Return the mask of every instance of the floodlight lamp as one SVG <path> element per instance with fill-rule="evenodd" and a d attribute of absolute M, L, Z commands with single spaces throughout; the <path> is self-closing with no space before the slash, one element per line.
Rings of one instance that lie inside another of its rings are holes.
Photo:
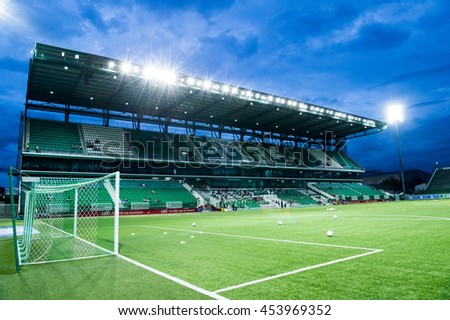
<path fill-rule="evenodd" d="M 171 70 L 162 68 L 148 67 L 143 70 L 143 74 L 144 78 L 149 79 L 151 79 L 165 83 L 174 83 L 176 80 L 177 76 L 175 72 Z M 188 82 L 190 85 L 192 79 L 192 83 L 195 79 L 190 78 L 189 77 Z"/>
<path fill-rule="evenodd" d="M 387 108 L 388 123 L 392 123 L 403 122 L 404 118 L 403 110 L 403 106 L 400 104 L 393 104 Z"/>
<path fill-rule="evenodd" d="M 110 61 L 108 64 L 108 68 L 111 69 L 113 69 L 115 66 L 115 62 L 114 61 Z"/>
<path fill-rule="evenodd" d="M 212 85 L 213 84 L 209 81 L 207 80 L 203 82 L 203 87 L 206 89 L 210 89 Z"/>
<path fill-rule="evenodd" d="M 132 68 L 132 65 L 130 63 L 126 62 L 125 62 L 123 63 L 122 63 L 120 68 L 122 72 L 126 74 L 130 72 L 131 72 Z"/>

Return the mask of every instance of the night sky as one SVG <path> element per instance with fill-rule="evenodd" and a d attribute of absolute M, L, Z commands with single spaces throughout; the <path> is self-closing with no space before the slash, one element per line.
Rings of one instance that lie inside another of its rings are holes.
<path fill-rule="evenodd" d="M 137 1 L 68 0 L 52 1 L 0 0 L 0 125 L 1 131 L 0 156 L 0 186 L 7 184 L 7 164 L 15 164 L 17 151 L 19 116 L 24 107 L 30 52 L 38 42 L 130 61 L 141 64 L 150 59 L 176 68 L 179 72 L 304 101 L 380 120 L 387 120 L 386 109 L 391 103 L 401 103 L 405 108 L 405 120 L 399 126 L 404 169 L 419 169 L 431 172 L 438 161 L 440 166 L 450 166 L 450 7 L 450 0 L 411 1 L 339 1 L 257 0 L 219 1 L 201 0 Z M 390 127 L 385 132 L 351 140 L 348 148 L 350 156 L 368 170 L 395 171 L 399 168 L 395 131 Z"/>

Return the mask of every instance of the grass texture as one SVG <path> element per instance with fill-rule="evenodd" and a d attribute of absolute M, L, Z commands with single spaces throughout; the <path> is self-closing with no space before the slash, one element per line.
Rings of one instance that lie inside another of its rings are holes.
<path fill-rule="evenodd" d="M 129 216 L 120 218 L 120 254 L 144 265 L 228 299 L 263 300 L 385 300 L 450 300 L 450 200 L 377 203 L 328 207 L 317 207 L 255 210 L 217 213 Z M 90 299 L 198 300 L 212 298 L 195 290 L 149 271 L 118 257 L 114 256 L 83 260 L 23 266 L 21 273 L 15 273 L 11 239 L 0 239 L 0 299 Z M 326 237 L 327 230 L 335 232 L 333 237 Z M 8 225 L 9 221 L 1 221 L 0 225 Z"/>

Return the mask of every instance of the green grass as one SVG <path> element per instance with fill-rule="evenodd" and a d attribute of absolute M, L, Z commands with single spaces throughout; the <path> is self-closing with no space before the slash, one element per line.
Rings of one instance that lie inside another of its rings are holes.
<path fill-rule="evenodd" d="M 120 217 L 120 253 L 131 259 L 212 292 L 228 287 L 374 251 L 369 249 L 379 249 L 383 251 L 218 293 L 227 299 L 317 299 L 321 300 L 348 299 L 416 299 L 450 300 L 450 201 L 441 200 L 337 206 L 335 211 L 328 211 L 326 207 L 240 211 L 231 213 L 205 213 L 198 215 L 161 215 Z M 0 299 L 210 299 L 209 297 L 132 264 L 117 257 L 108 257 L 75 261 L 23 266 L 20 274 L 14 272 L 11 239 L 1 239 L 0 244 Z M 326 236 L 327 230 L 334 230 L 335 237 Z M 282 220 L 284 225 L 278 225 L 277 220 Z M 198 226 L 192 227 L 194 221 Z"/>

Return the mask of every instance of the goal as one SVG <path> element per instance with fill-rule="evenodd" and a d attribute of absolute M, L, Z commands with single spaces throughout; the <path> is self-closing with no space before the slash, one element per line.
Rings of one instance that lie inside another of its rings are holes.
<path fill-rule="evenodd" d="M 17 226 L 17 236 L 18 257 L 20 265 L 89 258 L 118 254 L 119 207 L 120 199 L 120 172 L 94 179 L 70 178 L 40 178 L 22 177 L 20 206 L 23 217 L 23 226 Z"/>

